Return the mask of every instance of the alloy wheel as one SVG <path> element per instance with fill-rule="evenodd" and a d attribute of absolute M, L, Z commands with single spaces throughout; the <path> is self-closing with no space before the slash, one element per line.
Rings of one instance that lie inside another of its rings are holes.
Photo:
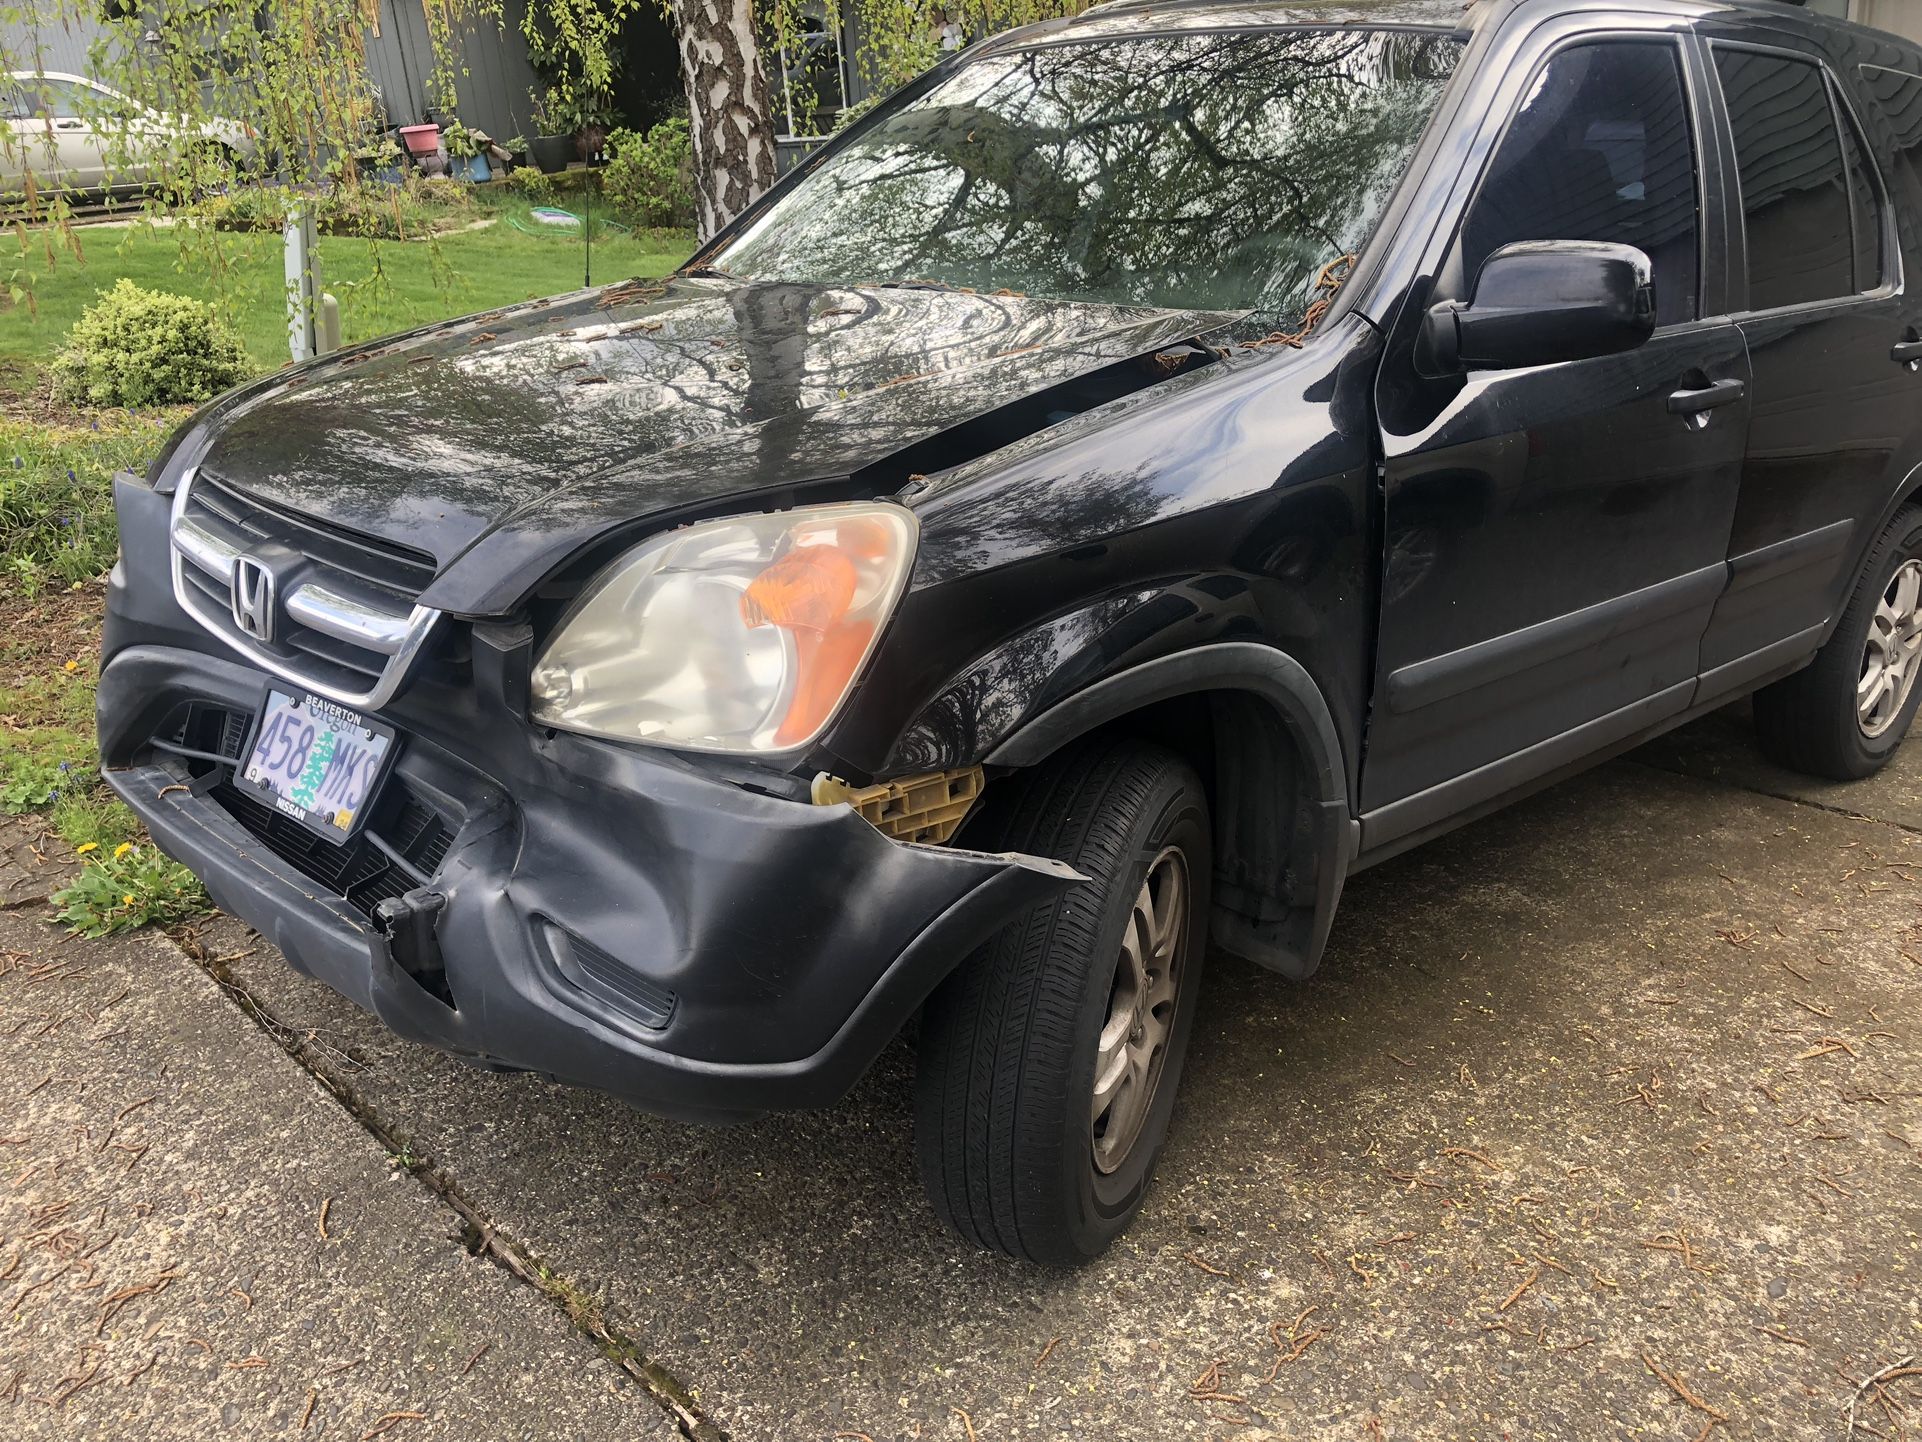
<path fill-rule="evenodd" d="M 1106 1018 L 1099 1036 L 1090 1114 L 1093 1158 L 1098 1171 L 1110 1175 L 1126 1160 L 1150 1112 L 1175 1019 L 1188 933 L 1189 877 L 1183 850 L 1172 846 L 1162 850 L 1149 867 L 1131 910 L 1113 979 Z"/>
<path fill-rule="evenodd" d="M 1863 734 L 1871 740 L 1885 734 L 1902 714 L 1922 668 L 1922 558 L 1906 560 L 1892 576 L 1870 624 L 1857 691 L 1858 718 Z"/>

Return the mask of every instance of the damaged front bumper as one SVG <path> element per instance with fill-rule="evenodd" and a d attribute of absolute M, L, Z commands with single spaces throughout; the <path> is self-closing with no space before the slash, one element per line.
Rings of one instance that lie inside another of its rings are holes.
<path fill-rule="evenodd" d="M 165 576 L 165 500 L 129 477 L 119 483 L 124 558 L 110 586 L 98 714 L 104 775 L 164 849 L 199 874 L 216 903 L 270 937 L 292 964 L 373 1013 L 397 1033 L 488 1065 L 529 1070 L 616 1095 L 660 1115 L 707 1122 L 835 1102 L 933 989 L 973 947 L 1025 908 L 1075 882 L 1078 873 L 1057 861 L 903 844 L 884 837 L 849 809 L 764 792 L 669 755 L 528 728 L 518 700 L 530 639 L 523 628 L 475 628 L 469 643 L 381 715 L 402 733 L 396 760 L 361 834 L 343 845 L 305 833 L 232 784 L 235 763 L 268 682 L 264 672 L 200 648 L 213 645 L 174 604 Z"/>

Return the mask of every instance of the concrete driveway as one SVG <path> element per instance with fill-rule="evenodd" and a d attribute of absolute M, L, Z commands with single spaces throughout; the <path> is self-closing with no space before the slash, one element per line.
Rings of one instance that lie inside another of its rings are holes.
<path fill-rule="evenodd" d="M 1723 714 L 1353 880 L 1321 975 L 1302 986 L 1214 957 L 1171 1147 L 1142 1221 L 1107 1259 L 1076 1274 L 1047 1273 L 965 1249 L 935 1225 L 914 1181 L 908 1120 L 912 1053 L 898 1045 L 842 1108 L 715 1132 L 669 1125 L 532 1078 L 490 1076 L 391 1038 L 230 921 L 203 928 L 196 965 L 170 943 L 62 945 L 17 909 L 2 943 L 24 954 L 0 985 L 0 1080 L 16 1097 L 0 1156 L 0 1238 L 17 1247 L 27 1225 L 11 1152 L 58 1162 L 78 1125 L 100 1130 L 161 1047 L 200 1090 L 139 1134 L 177 1188 L 202 1169 L 245 1179 L 273 1156 L 281 1180 L 247 1189 L 248 1247 L 208 1240 L 205 1255 L 234 1273 L 254 1247 L 286 1282 L 270 1322 L 213 1341 L 223 1367 L 168 1352 L 170 1397 L 144 1435 L 360 1436 L 393 1411 L 392 1438 L 724 1434 L 737 1439 L 920 1438 L 1847 1438 L 1903 1435 L 1922 1429 L 1922 1373 L 1857 1384 L 1922 1352 L 1922 755 L 1912 744 L 1883 778 L 1851 788 L 1813 786 L 1761 763 L 1738 715 Z M 24 1368 L 13 1413 L 29 1436 L 116 1436 L 91 1389 L 55 1406 L 102 1302 L 68 1274 L 27 1300 L 0 1335 L 0 1419 L 9 1370 Z M 77 1003 L 79 982 L 33 975 L 52 960 L 110 956 L 121 1035 L 48 1061 L 36 1016 Z M 125 1084 L 83 1083 L 88 1101 L 45 1115 L 18 1096 L 44 1074 L 77 1075 L 114 1043 L 135 1049 Z M 182 1279 L 124 1305 L 165 1335 L 218 1281 Z M 385 1350 L 383 1391 L 358 1398 L 320 1367 Z M 317 1251 L 320 1190 L 359 1241 Z M 25 1184 L 37 1207 L 57 1203 L 66 1174 Z M 319 1347 L 314 1330 L 352 1324 L 353 1339 Z M 450 1373 L 484 1341 L 494 1347 L 469 1374 Z M 117 1372 L 143 1360 L 114 1341 Z M 310 1390 L 327 1404 L 296 1428 Z"/>

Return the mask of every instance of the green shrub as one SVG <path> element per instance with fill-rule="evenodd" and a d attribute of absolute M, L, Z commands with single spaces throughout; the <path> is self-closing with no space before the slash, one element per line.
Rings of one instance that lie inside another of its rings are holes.
<path fill-rule="evenodd" d="M 537 204 L 547 203 L 555 196 L 557 189 L 555 178 L 542 171 L 536 166 L 530 164 L 517 166 L 508 172 L 502 183 L 505 189 L 523 196 L 530 201 Z"/>
<path fill-rule="evenodd" d="M 607 139 L 611 157 L 604 170 L 603 189 L 610 206 L 638 225 L 654 227 L 686 223 L 693 215 L 694 199 L 691 177 L 691 146 L 688 122 L 684 117 L 672 117 L 653 126 L 645 133 L 624 129 L 613 131 Z"/>
<path fill-rule="evenodd" d="M 57 391 L 63 400 L 97 406 L 141 406 L 203 401 L 244 379 L 251 371 L 239 334 L 205 303 L 182 296 L 147 290 L 123 277 L 81 316 L 68 335 L 66 349 L 51 363 Z"/>

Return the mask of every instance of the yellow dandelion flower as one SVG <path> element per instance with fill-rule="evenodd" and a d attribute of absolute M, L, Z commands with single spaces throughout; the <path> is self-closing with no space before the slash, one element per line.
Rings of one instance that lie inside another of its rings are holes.
<path fill-rule="evenodd" d="M 135 849 L 133 844 L 129 842 L 123 842 L 116 847 L 112 855 L 116 859 L 122 858 Z"/>
<path fill-rule="evenodd" d="M 79 663 L 74 660 L 68 660 L 64 665 L 64 671 L 71 673 L 79 670 Z"/>
<path fill-rule="evenodd" d="M 76 849 L 77 854 L 86 854 L 98 849 L 98 844 L 94 842 L 88 842 L 78 846 Z"/>
<path fill-rule="evenodd" d="M 135 903 L 135 896 L 130 893 L 123 896 L 123 904 L 131 906 Z"/>

